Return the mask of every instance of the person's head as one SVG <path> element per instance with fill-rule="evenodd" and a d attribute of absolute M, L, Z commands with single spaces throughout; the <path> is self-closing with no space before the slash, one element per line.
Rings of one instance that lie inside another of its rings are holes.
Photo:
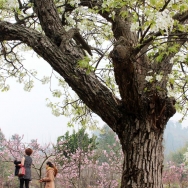
<path fill-rule="evenodd" d="M 29 156 L 32 154 L 33 150 L 31 148 L 27 148 L 26 150 L 25 148 L 25 154 Z"/>
<path fill-rule="evenodd" d="M 47 167 L 50 167 L 54 169 L 54 175 L 56 178 L 57 172 L 58 172 L 56 167 L 49 161 L 47 162 L 46 163 Z"/>
<path fill-rule="evenodd" d="M 47 164 L 46 165 L 53 168 L 55 166 L 49 161 L 45 163 Z"/>

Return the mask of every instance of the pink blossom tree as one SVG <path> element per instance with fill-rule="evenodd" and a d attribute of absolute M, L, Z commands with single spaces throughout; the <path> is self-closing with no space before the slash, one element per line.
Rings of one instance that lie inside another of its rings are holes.
<path fill-rule="evenodd" d="M 32 153 L 33 163 L 32 167 L 33 173 L 32 172 L 33 178 L 32 184 L 36 186 L 40 186 L 42 188 L 43 184 L 39 184 L 37 180 L 44 176 L 44 165 L 48 159 L 51 161 L 58 167 L 58 174 L 56 180 L 56 187 L 59 188 L 63 187 L 66 188 L 74 187 L 78 188 L 93 187 L 102 188 L 106 187 L 111 188 L 115 188 L 119 187 L 120 183 L 121 176 L 122 170 L 122 156 L 121 150 L 117 151 L 117 146 L 114 144 L 109 146 L 110 152 L 103 151 L 100 155 L 104 155 L 108 160 L 104 162 L 99 162 L 99 154 L 97 150 L 91 150 L 89 145 L 87 151 L 79 148 L 73 153 L 69 153 L 68 157 L 64 155 L 60 152 L 51 144 L 40 145 L 37 140 L 33 140 L 29 143 L 23 142 L 23 136 L 19 136 L 18 134 L 14 134 L 10 140 L 3 139 L 2 145 L 4 149 L 0 153 L 0 161 L 7 162 L 12 164 L 15 159 L 19 160 L 23 157 L 25 149 L 29 147 L 33 149 L 33 155 Z M 14 171 L 12 168 L 12 172 L 10 172 L 8 177 L 10 182 L 12 182 L 14 178 Z M 66 145 L 66 143 L 61 141 L 56 144 L 58 145 Z"/>
<path fill-rule="evenodd" d="M 105 188 L 103 187 L 114 188 L 119 187 L 120 179 L 122 171 L 122 158 L 123 156 L 121 152 L 117 154 L 117 152 L 113 148 L 117 148 L 115 144 L 111 146 L 109 146 L 112 152 L 109 152 L 103 151 L 103 155 L 108 158 L 108 162 L 102 162 L 100 163 L 98 159 L 98 154 L 97 150 L 93 150 L 93 151 L 88 149 L 87 152 L 83 151 L 83 150 L 78 148 L 75 153 L 71 153 L 69 157 L 63 156 L 61 154 L 57 154 L 56 156 L 56 160 L 59 161 L 59 173 L 57 177 L 58 184 L 59 184 L 66 188 L 73 187 L 79 188 L 86 187 L 90 187 Z M 61 142 L 57 144 L 60 145 L 65 143 Z"/>
<path fill-rule="evenodd" d="M 43 146 L 38 143 L 37 140 L 31 140 L 31 142 L 27 143 L 23 142 L 23 140 L 24 136 L 19 136 L 18 134 L 14 134 L 11 139 L 7 140 L 4 138 L 2 142 L 3 150 L 0 151 L 0 160 L 3 162 L 8 162 L 13 164 L 13 161 L 16 160 L 21 160 L 25 153 L 25 149 L 29 147 L 33 149 L 32 158 L 33 159 L 32 168 L 33 171 L 32 176 L 33 182 L 35 182 L 41 178 L 43 174 L 43 169 L 44 165 L 47 160 L 54 160 L 54 153 L 53 146 L 51 143 L 45 144 Z M 11 172 L 8 173 L 10 174 L 8 177 L 11 182 L 14 177 L 14 172 L 13 168 Z M 39 186 L 42 187 L 42 186 L 43 185 Z"/>
<path fill-rule="evenodd" d="M 188 169 L 185 165 L 185 164 L 176 165 L 172 162 L 170 162 L 172 161 L 168 162 L 167 167 L 164 171 L 163 174 L 163 183 L 169 188 L 174 187 L 172 186 L 176 184 L 181 188 L 186 188 L 188 185 Z"/>

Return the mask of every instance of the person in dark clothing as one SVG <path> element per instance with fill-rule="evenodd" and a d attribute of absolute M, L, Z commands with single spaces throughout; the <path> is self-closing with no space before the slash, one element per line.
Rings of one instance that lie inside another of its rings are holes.
<path fill-rule="evenodd" d="M 15 168 L 15 176 L 18 176 L 19 171 L 20 167 L 19 164 L 21 164 L 21 161 L 17 161 L 17 160 L 18 159 L 14 160 Z"/>
<path fill-rule="evenodd" d="M 28 148 L 25 150 L 25 154 L 27 154 L 22 158 L 20 166 L 24 166 L 25 168 L 25 175 L 20 177 L 19 176 L 20 182 L 20 188 L 24 188 L 24 184 L 25 184 L 25 188 L 29 188 L 29 183 L 31 180 L 31 170 L 32 158 L 30 156 L 32 153 L 33 152 L 32 149 Z"/>

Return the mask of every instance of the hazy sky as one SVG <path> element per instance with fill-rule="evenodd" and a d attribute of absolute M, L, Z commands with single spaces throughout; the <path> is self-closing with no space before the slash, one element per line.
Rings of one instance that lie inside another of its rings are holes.
<path fill-rule="evenodd" d="M 4 93 L 0 92 L 0 108 L 1 120 L 0 126 L 2 130 L 6 137 L 6 138 L 10 138 L 15 133 L 22 135 L 24 134 L 24 140 L 28 142 L 32 139 L 39 139 L 40 143 L 44 143 L 50 141 L 56 141 L 56 137 L 63 135 L 67 130 L 66 126 L 67 120 L 64 116 L 56 117 L 51 113 L 51 109 L 47 107 L 45 99 L 51 95 L 48 88 L 42 85 L 38 84 L 37 83 L 31 92 L 25 92 L 20 84 L 15 84 L 11 86 L 10 91 Z"/>
<path fill-rule="evenodd" d="M 50 141 L 55 142 L 57 137 L 63 135 L 68 129 L 66 125 L 68 120 L 65 116 L 56 117 L 51 113 L 51 109 L 46 106 L 46 98 L 53 98 L 49 89 L 49 85 L 43 85 L 39 82 L 36 81 L 34 85 L 35 85 L 33 89 L 29 92 L 24 91 L 23 86 L 15 81 L 13 80 L 9 80 L 10 90 L 7 92 L 0 92 L 0 112 L 1 116 L 0 123 L 0 127 L 2 131 L 5 135 L 7 139 L 11 137 L 14 134 L 24 135 L 24 141 L 28 142 L 32 139 L 37 139 L 41 143 L 45 143 Z M 42 77 L 44 75 L 51 75 L 51 67 L 46 65 L 42 59 L 38 60 L 35 58 L 30 56 L 30 57 L 25 63 L 27 68 L 31 69 L 36 66 L 39 73 L 39 77 Z"/>
<path fill-rule="evenodd" d="M 65 116 L 56 117 L 51 113 L 51 109 L 46 106 L 46 98 L 52 98 L 51 92 L 49 90 L 49 85 L 43 85 L 38 82 L 35 83 L 35 87 L 30 91 L 32 92 L 27 92 L 23 90 L 23 85 L 19 84 L 14 81 L 10 81 L 10 90 L 7 92 L 0 92 L 0 112 L 1 116 L 0 123 L 0 127 L 2 131 L 7 139 L 11 137 L 14 134 L 24 135 L 24 141 L 28 142 L 32 139 L 37 139 L 41 144 L 46 143 L 50 141 L 55 142 L 57 137 L 63 135 L 68 129 L 66 125 L 68 120 Z M 44 63 L 41 59 L 37 60 L 36 58 L 30 57 L 26 62 L 26 66 L 33 68 L 36 66 L 41 75 L 51 74 L 51 68 Z M 171 118 L 177 120 L 177 116 Z M 102 126 L 104 124 L 101 120 Z M 183 123 L 186 125 L 187 121 Z"/>

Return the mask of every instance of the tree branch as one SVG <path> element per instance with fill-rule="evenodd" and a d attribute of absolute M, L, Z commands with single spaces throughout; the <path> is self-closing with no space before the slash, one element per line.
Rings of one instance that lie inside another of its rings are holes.
<path fill-rule="evenodd" d="M 177 20 L 181 23 L 185 22 L 188 18 L 188 10 L 182 13 L 178 13 L 175 15 L 174 15 L 173 19 Z"/>
<path fill-rule="evenodd" d="M 170 2 L 172 0 L 167 0 L 164 5 L 159 11 L 161 12 L 164 11 Z"/>
<path fill-rule="evenodd" d="M 162 34 L 159 30 L 158 32 L 151 34 L 146 37 L 148 38 L 144 40 L 142 37 L 141 41 L 141 45 L 139 45 L 139 46 L 135 48 L 135 52 L 138 53 L 143 47 L 151 42 L 157 37 L 162 35 Z M 173 18 L 173 19 L 177 20 L 181 23 L 183 24 L 183 22 L 185 22 L 188 18 L 188 11 L 184 11 L 186 12 L 179 14 L 181 13 L 177 13 Z M 175 35 L 179 36 L 181 35 L 178 35 L 178 31 Z M 173 33 L 170 34 L 173 35 Z M 182 33 L 181 34 L 182 36 Z"/>
<path fill-rule="evenodd" d="M 120 105 L 120 101 L 111 93 L 109 89 L 102 84 L 96 77 L 93 73 L 87 74 L 85 70 L 77 67 L 77 59 L 70 53 L 64 52 L 48 38 L 44 36 L 38 32 L 30 28 L 30 29 L 26 28 L 23 26 L 6 22 L 0 22 L 0 41 L 7 40 L 20 40 L 25 43 L 32 48 L 39 55 L 51 65 L 53 69 L 59 73 L 65 80 L 73 90 L 77 93 L 80 98 L 92 111 L 100 116 L 105 122 L 109 124 L 115 132 L 117 128 L 112 126 L 117 125 L 117 122 L 122 115 L 119 110 L 118 106 Z M 104 107 L 105 109 L 105 115 L 104 112 Z"/>

